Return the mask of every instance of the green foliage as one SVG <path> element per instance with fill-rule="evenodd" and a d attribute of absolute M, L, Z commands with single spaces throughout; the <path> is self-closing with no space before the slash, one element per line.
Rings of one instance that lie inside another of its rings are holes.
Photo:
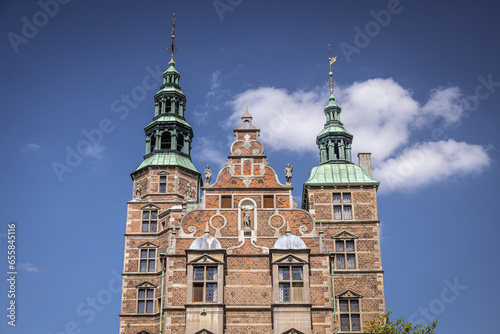
<path fill-rule="evenodd" d="M 367 326 L 363 328 L 363 333 L 370 334 L 435 334 L 434 329 L 437 325 L 438 321 L 433 322 L 430 326 L 423 326 L 420 324 L 416 324 L 414 325 L 409 322 L 405 321 L 403 315 L 395 322 L 389 320 L 389 316 L 392 312 L 389 310 L 388 312 L 383 314 L 379 316 L 377 320 L 373 321 L 367 323 Z"/>

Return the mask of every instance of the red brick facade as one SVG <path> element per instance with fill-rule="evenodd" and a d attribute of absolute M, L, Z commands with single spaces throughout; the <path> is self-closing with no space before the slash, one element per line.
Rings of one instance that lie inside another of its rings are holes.
<path fill-rule="evenodd" d="M 247 117 L 250 128 L 241 127 L 234 130 L 235 136 L 226 164 L 210 182 L 201 185 L 200 175 L 183 167 L 167 166 L 146 167 L 132 174 L 135 200 L 129 201 L 126 228 L 120 334 L 151 333 L 286 333 L 293 328 L 298 333 L 334 333 L 336 325 L 338 333 L 355 333 L 358 319 L 361 325 L 385 311 L 379 228 L 375 187 L 359 185 L 304 187 L 305 210 L 299 209 L 293 201 L 291 185 L 281 184 L 274 170 L 268 165 L 263 146 L 258 140 L 259 130 L 253 127 L 251 118 Z M 335 193 L 349 193 L 353 219 L 335 220 L 333 206 Z M 274 249 L 277 240 L 286 234 L 299 237 L 307 247 L 296 249 Z M 215 237 L 221 246 L 216 249 L 189 249 L 195 240 L 203 236 Z M 296 283 L 293 279 L 288 292 L 282 271 L 288 266 L 301 269 Z M 209 268 L 218 274 L 201 284 L 193 278 L 195 268 L 206 272 Z M 166 193 L 159 193 L 159 176 L 166 176 Z M 195 198 L 186 199 L 187 187 L 196 187 Z M 342 330 L 341 321 L 349 321 L 350 330 Z M 198 186 L 204 195 L 198 200 Z M 153 259 L 148 256 L 150 250 L 155 250 Z M 351 309 L 345 312 L 345 305 L 351 305 Z M 209 288 L 216 292 L 208 296 Z"/>

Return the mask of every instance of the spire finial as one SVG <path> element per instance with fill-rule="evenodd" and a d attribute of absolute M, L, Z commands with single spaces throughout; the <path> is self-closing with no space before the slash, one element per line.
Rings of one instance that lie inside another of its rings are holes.
<path fill-rule="evenodd" d="M 176 23 L 175 12 L 173 15 L 172 21 L 172 25 L 171 40 L 172 38 L 171 44 L 167 47 L 167 51 L 171 53 L 171 61 L 173 61 L 174 54 L 178 49 L 178 48 L 177 44 L 174 43 L 175 35 L 174 31 L 175 29 L 175 21 Z"/>
<path fill-rule="evenodd" d="M 330 44 L 328 44 L 329 48 L 328 52 L 329 56 L 329 67 L 330 69 L 329 74 L 329 78 L 328 85 L 330 88 L 330 95 L 333 95 L 333 90 L 335 83 L 332 77 L 333 75 L 331 67 L 334 62 L 336 61 L 337 57 L 338 56 L 332 57 L 331 54 Z"/>

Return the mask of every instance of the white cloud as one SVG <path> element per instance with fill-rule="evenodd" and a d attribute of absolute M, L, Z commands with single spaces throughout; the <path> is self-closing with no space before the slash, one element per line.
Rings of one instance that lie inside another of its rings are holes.
<path fill-rule="evenodd" d="M 20 268 L 29 272 L 41 272 L 41 270 L 37 268 L 34 264 L 30 263 L 19 263 L 16 265 Z"/>
<path fill-rule="evenodd" d="M 470 174 L 475 175 L 480 173 L 490 165 L 490 158 L 486 150 L 483 146 L 470 144 L 449 139 L 448 141 L 430 142 L 417 144 L 411 147 L 404 149 L 403 152 L 396 157 L 384 161 L 374 168 L 373 174 L 375 178 L 381 182 L 380 190 L 384 192 L 391 192 L 397 190 L 416 190 L 432 183 L 437 182 L 458 176 L 462 176 Z"/>
<path fill-rule="evenodd" d="M 361 82 L 356 82 L 349 86 L 336 88 L 337 101 L 342 108 L 341 118 L 347 130 L 354 134 L 353 157 L 359 152 L 372 152 L 375 175 L 385 175 L 401 168 L 405 162 L 419 154 L 426 154 L 426 168 L 417 168 L 407 177 L 417 179 L 408 183 L 386 180 L 388 189 L 394 191 L 420 188 L 434 181 L 443 180 L 457 174 L 462 175 L 474 174 L 489 166 L 489 155 L 484 147 L 456 141 L 419 143 L 409 147 L 412 132 L 424 126 L 435 125 L 437 121 L 445 127 L 458 122 L 465 112 L 464 96 L 458 87 L 443 87 L 431 90 L 428 101 L 421 103 L 414 99 L 411 91 L 403 87 L 392 79 L 376 78 Z M 324 107 L 328 101 L 328 96 L 323 89 L 290 92 L 286 90 L 272 87 L 262 87 L 245 91 L 228 102 L 234 111 L 224 124 L 228 128 L 238 126 L 245 104 L 249 104 L 249 112 L 254 116 L 254 125 L 261 129 L 261 140 L 269 150 L 317 154 L 318 150 L 315 141 L 325 122 Z M 447 172 L 438 170 L 443 166 L 447 166 Z M 462 155 L 468 151 L 467 159 Z M 468 164 L 466 160 L 474 160 Z"/>
<path fill-rule="evenodd" d="M 41 148 L 42 147 L 38 144 L 34 143 L 29 143 L 24 145 L 21 150 L 25 152 L 32 151 L 34 151 L 35 152 L 40 150 Z"/>
<path fill-rule="evenodd" d="M 324 115 L 322 111 L 325 105 L 325 98 L 314 91 L 309 92 L 299 91 L 290 93 L 285 90 L 271 87 L 261 87 L 263 88 L 252 89 L 238 95 L 230 103 L 234 111 L 232 115 L 227 119 L 224 125 L 229 128 L 241 123 L 240 118 L 244 111 L 247 102 L 249 106 L 249 111 L 253 117 L 253 122 L 256 127 L 261 129 L 261 140 L 267 149 L 300 152 L 310 152 L 316 150 L 315 139 L 316 135 L 321 131 L 324 120 Z"/>
<path fill-rule="evenodd" d="M 196 160 L 201 162 L 204 164 L 210 164 L 212 170 L 221 169 L 225 164 L 227 157 L 223 152 L 228 149 L 219 141 L 209 138 L 205 137 L 201 137 L 197 138 L 197 142 L 193 149 L 192 155 L 196 157 Z"/>
<path fill-rule="evenodd" d="M 105 148 L 103 145 L 99 145 L 91 144 L 93 145 L 85 146 L 82 148 L 83 154 L 86 157 L 92 157 L 98 159 L 102 159 L 104 158 L 104 154 Z"/>

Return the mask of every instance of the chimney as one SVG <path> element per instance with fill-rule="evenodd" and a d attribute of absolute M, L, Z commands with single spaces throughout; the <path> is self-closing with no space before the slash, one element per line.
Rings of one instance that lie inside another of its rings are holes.
<path fill-rule="evenodd" d="M 358 156 L 359 166 L 366 170 L 370 176 L 372 176 L 371 157 L 371 153 L 358 153 Z"/>

